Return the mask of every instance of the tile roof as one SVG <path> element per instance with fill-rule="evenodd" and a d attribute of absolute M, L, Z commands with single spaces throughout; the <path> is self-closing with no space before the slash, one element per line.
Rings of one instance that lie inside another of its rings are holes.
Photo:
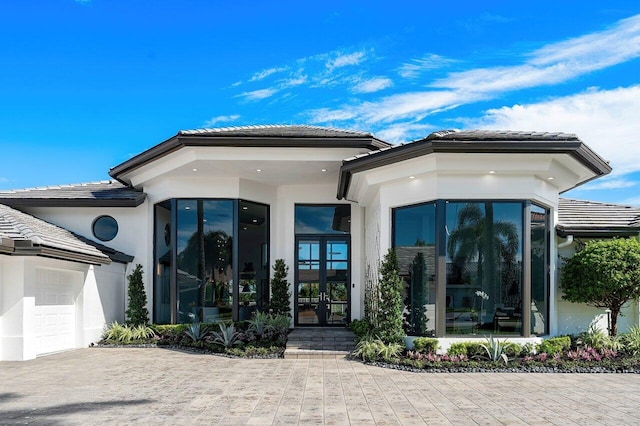
<path fill-rule="evenodd" d="M 466 130 L 462 131 L 454 130 L 444 130 L 430 134 L 425 140 L 446 140 L 469 141 L 489 141 L 487 140 L 501 141 L 579 141 L 578 135 L 559 132 L 542 132 L 522 131 L 500 130 Z"/>
<path fill-rule="evenodd" d="M 107 207 L 112 206 L 133 207 L 141 204 L 145 198 L 144 193 L 114 180 L 106 180 L 102 181 L 64 185 L 38 187 L 22 189 L 6 190 L 0 190 L 0 203 L 12 206 L 50 206 Z"/>
<path fill-rule="evenodd" d="M 349 148 L 375 150 L 391 145 L 377 138 L 371 133 L 349 130 L 306 125 L 255 125 L 232 127 L 195 129 L 179 131 L 176 135 L 114 167 L 109 171 L 109 175 L 120 181 L 128 181 L 127 173 L 185 147 L 204 147 L 209 146 L 267 148 Z"/>
<path fill-rule="evenodd" d="M 241 126 L 218 128 L 207 128 L 188 130 L 183 130 L 178 133 L 180 135 L 215 136 L 248 137 L 302 137 L 325 138 L 338 137 L 342 138 L 347 137 L 374 137 L 371 133 L 358 131 L 307 125 L 253 125 L 251 126 Z"/>
<path fill-rule="evenodd" d="M 77 236 L 67 230 L 5 205 L 0 204 L 0 244 L 6 247 L 12 247 L 11 253 L 18 255 L 39 255 L 86 263 L 99 264 L 107 264 L 111 262 L 108 256 L 95 247 L 84 242 Z"/>
<path fill-rule="evenodd" d="M 640 233 L 640 208 L 617 204 L 562 198 L 561 198 L 559 199 L 557 232 L 562 235 L 567 235 L 571 234 L 581 236 L 627 235 Z"/>

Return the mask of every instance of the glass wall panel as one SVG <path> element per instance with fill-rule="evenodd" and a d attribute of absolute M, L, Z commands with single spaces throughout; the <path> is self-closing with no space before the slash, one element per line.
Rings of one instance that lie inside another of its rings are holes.
<path fill-rule="evenodd" d="M 238 237 L 239 243 L 238 263 L 239 271 L 239 320 L 245 320 L 251 318 L 251 313 L 257 309 L 263 310 L 268 302 L 269 292 L 269 229 L 268 206 L 261 204 L 244 201 L 239 201 L 239 211 L 238 215 L 239 227 Z"/>
<path fill-rule="evenodd" d="M 436 323 L 435 305 L 436 301 L 436 275 L 435 230 L 436 225 L 435 212 L 435 203 L 394 209 L 393 221 L 394 239 L 393 244 L 398 260 L 400 274 L 404 281 L 404 289 L 403 294 L 405 303 L 404 318 L 404 326 L 406 334 L 423 336 L 435 334 Z"/>
<path fill-rule="evenodd" d="M 350 205 L 342 205 L 325 206 L 311 205 L 295 205 L 295 234 L 348 234 L 350 230 L 351 217 L 350 212 Z"/>
<path fill-rule="evenodd" d="M 445 229 L 446 235 L 446 334 L 522 334 L 522 290 L 523 202 L 447 202 L 446 207 Z"/>
<path fill-rule="evenodd" d="M 232 318 L 233 282 L 232 252 L 233 218 L 233 202 L 229 200 L 177 200 L 177 284 L 178 322 L 193 322 L 197 321 L 210 322 Z"/>
<path fill-rule="evenodd" d="M 153 298 L 154 296 L 154 303 L 153 322 L 157 324 L 167 324 L 171 322 L 170 303 L 171 269 L 171 208 L 169 200 L 155 205 L 155 220 L 154 239 L 155 243 L 154 252 L 154 261 L 155 273 Z"/>
<path fill-rule="evenodd" d="M 531 319 L 531 335 L 543 335 L 548 333 L 548 294 L 547 271 L 548 247 L 548 210 L 532 204 L 531 209 Z"/>

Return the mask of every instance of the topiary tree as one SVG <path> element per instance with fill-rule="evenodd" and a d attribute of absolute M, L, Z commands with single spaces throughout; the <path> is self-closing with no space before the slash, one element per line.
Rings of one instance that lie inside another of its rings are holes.
<path fill-rule="evenodd" d="M 640 242 L 635 239 L 615 239 L 611 240 L 596 240 L 587 242 L 582 250 L 577 252 L 567 260 L 562 270 L 561 281 L 561 287 L 564 293 L 563 299 L 571 302 L 584 303 L 595 307 L 609 309 L 611 313 L 611 328 L 610 332 L 613 337 L 617 334 L 617 319 L 623 306 L 629 301 L 640 297 Z"/>
<path fill-rule="evenodd" d="M 269 305 L 273 314 L 291 316 L 290 300 L 291 296 L 287 279 L 288 268 L 285 264 L 283 259 L 277 259 L 273 267 L 274 273 L 273 279 L 271 281 L 271 299 Z"/>
<path fill-rule="evenodd" d="M 382 340 L 388 343 L 397 342 L 404 336 L 402 312 L 403 312 L 403 302 L 401 293 L 403 284 L 402 278 L 399 275 L 399 270 L 397 257 L 393 249 L 389 249 L 380 266 L 379 292 L 380 298 L 377 308 L 376 316 L 377 320 L 376 327 L 374 332 L 378 334 Z"/>
<path fill-rule="evenodd" d="M 126 313 L 126 324 L 130 326 L 146 325 L 149 321 L 149 313 L 146 307 L 147 303 L 147 299 L 143 281 L 143 274 L 142 265 L 137 264 L 132 274 L 127 277 L 129 282 L 128 293 L 129 304 Z"/>

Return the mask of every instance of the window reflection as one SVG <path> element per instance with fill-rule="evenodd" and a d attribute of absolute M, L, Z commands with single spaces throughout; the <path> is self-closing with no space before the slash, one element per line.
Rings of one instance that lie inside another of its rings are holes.
<path fill-rule="evenodd" d="M 495 333 L 504 334 L 520 334 L 522 326 L 522 226 L 523 204 L 493 202 L 471 203 L 450 202 L 446 204 L 446 238 L 447 260 L 446 283 L 446 333 L 453 334 Z"/>
<path fill-rule="evenodd" d="M 435 288 L 436 284 L 435 275 L 435 203 L 396 209 L 394 213 L 394 246 L 398 260 L 400 274 L 404 281 L 404 289 L 403 293 L 405 305 L 404 316 L 404 326 L 406 334 L 420 336 L 431 335 L 435 333 Z"/>
<path fill-rule="evenodd" d="M 229 200 L 212 201 L 196 200 L 177 200 L 177 282 L 178 322 L 192 322 L 197 321 L 210 322 L 232 318 L 233 290 L 232 242 L 233 224 L 233 202 Z"/>
<path fill-rule="evenodd" d="M 531 208 L 531 334 L 536 335 L 543 335 L 548 333 L 547 321 L 548 315 L 547 273 L 548 231 L 547 226 L 548 214 L 547 210 L 538 206 L 532 205 Z"/>
<path fill-rule="evenodd" d="M 347 234 L 350 232 L 351 218 L 350 205 L 345 204 L 341 205 L 326 206 L 310 205 L 295 205 L 295 234 Z"/>

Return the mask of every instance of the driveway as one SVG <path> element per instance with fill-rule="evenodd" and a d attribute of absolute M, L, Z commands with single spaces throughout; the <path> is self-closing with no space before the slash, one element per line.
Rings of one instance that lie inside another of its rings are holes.
<path fill-rule="evenodd" d="M 305 360 L 300 359 L 258 360 L 232 359 L 160 349 L 127 349 L 91 348 L 56 354 L 30 361 L 0 363 L 0 424 L 123 424 L 132 423 L 155 424 L 336 424 L 560 424 L 564 425 L 611 424 L 640 424 L 640 377 L 636 375 L 608 374 L 417 374 L 366 366 L 360 363 L 341 359 Z"/>

